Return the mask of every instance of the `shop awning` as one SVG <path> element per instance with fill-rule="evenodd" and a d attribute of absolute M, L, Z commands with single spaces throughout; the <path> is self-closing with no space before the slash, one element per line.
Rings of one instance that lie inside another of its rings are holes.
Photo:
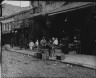
<path fill-rule="evenodd" d="M 85 8 L 91 6 L 95 5 L 94 4 L 94 2 L 74 2 L 64 5 L 57 9 L 46 12 L 49 16 L 52 15 L 56 14 L 70 11 L 78 9 Z"/>
<path fill-rule="evenodd" d="M 10 33 L 9 29 L 8 31 L 6 30 L 7 31 L 2 31 L 2 34 L 5 34 Z"/>

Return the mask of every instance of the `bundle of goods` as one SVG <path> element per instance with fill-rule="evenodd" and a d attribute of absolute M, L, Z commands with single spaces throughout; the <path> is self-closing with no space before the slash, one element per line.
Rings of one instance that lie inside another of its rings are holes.
<path fill-rule="evenodd" d="M 49 55 L 42 53 L 42 59 L 44 60 L 48 60 L 49 59 Z"/>
<path fill-rule="evenodd" d="M 42 53 L 35 53 L 34 56 L 39 59 L 42 59 Z"/>
<path fill-rule="evenodd" d="M 12 47 L 8 44 L 5 44 L 5 48 L 8 52 L 11 48 Z"/>
<path fill-rule="evenodd" d="M 46 58 L 46 60 L 49 59 L 49 50 L 47 49 L 42 49 L 42 51 L 40 52 L 35 53 L 35 55 L 34 55 L 36 58 L 45 60 Z"/>

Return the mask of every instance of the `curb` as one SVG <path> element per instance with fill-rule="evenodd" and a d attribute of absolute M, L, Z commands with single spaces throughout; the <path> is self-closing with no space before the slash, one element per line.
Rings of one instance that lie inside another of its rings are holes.
<path fill-rule="evenodd" d="M 81 66 L 93 69 L 96 69 L 96 66 L 85 64 L 74 62 L 69 62 L 62 60 L 60 60 L 60 62 L 73 65 Z M 13 50 L 15 51 L 10 50 L 10 52 L 14 52 L 23 54 L 28 55 L 30 55 L 35 56 L 31 54 L 30 53 L 28 54 L 29 53 L 24 53 L 19 51 Z M 50 59 L 48 60 L 55 61 L 56 61 L 56 59 Z"/>

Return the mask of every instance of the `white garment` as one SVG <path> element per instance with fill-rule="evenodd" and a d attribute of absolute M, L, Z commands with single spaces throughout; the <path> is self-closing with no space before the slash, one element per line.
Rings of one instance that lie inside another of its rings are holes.
<path fill-rule="evenodd" d="M 33 41 L 32 43 L 31 41 L 29 44 L 29 49 L 32 50 L 34 45 Z"/>
<path fill-rule="evenodd" d="M 31 42 L 30 41 L 29 46 L 34 46 L 34 44 L 35 43 Z"/>
<path fill-rule="evenodd" d="M 38 39 L 35 44 L 36 44 L 37 47 L 39 44 Z"/>
<path fill-rule="evenodd" d="M 54 45 L 58 45 L 58 40 L 56 38 L 53 43 Z"/>
<path fill-rule="evenodd" d="M 33 47 L 31 46 L 28 48 L 31 50 L 33 50 Z"/>

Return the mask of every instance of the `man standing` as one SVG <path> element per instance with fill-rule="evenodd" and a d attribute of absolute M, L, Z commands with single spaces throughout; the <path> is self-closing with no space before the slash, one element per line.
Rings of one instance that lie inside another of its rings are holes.
<path fill-rule="evenodd" d="M 19 39 L 20 49 L 22 49 L 24 45 L 24 34 L 22 29 L 19 35 Z"/>
<path fill-rule="evenodd" d="M 13 49 L 14 44 L 15 40 L 14 42 L 15 38 L 15 34 L 13 30 L 12 29 L 11 36 L 11 43 L 10 44 Z"/>
<path fill-rule="evenodd" d="M 28 43 L 27 45 L 27 39 L 25 37 L 24 43 L 25 51 L 27 48 Z"/>

